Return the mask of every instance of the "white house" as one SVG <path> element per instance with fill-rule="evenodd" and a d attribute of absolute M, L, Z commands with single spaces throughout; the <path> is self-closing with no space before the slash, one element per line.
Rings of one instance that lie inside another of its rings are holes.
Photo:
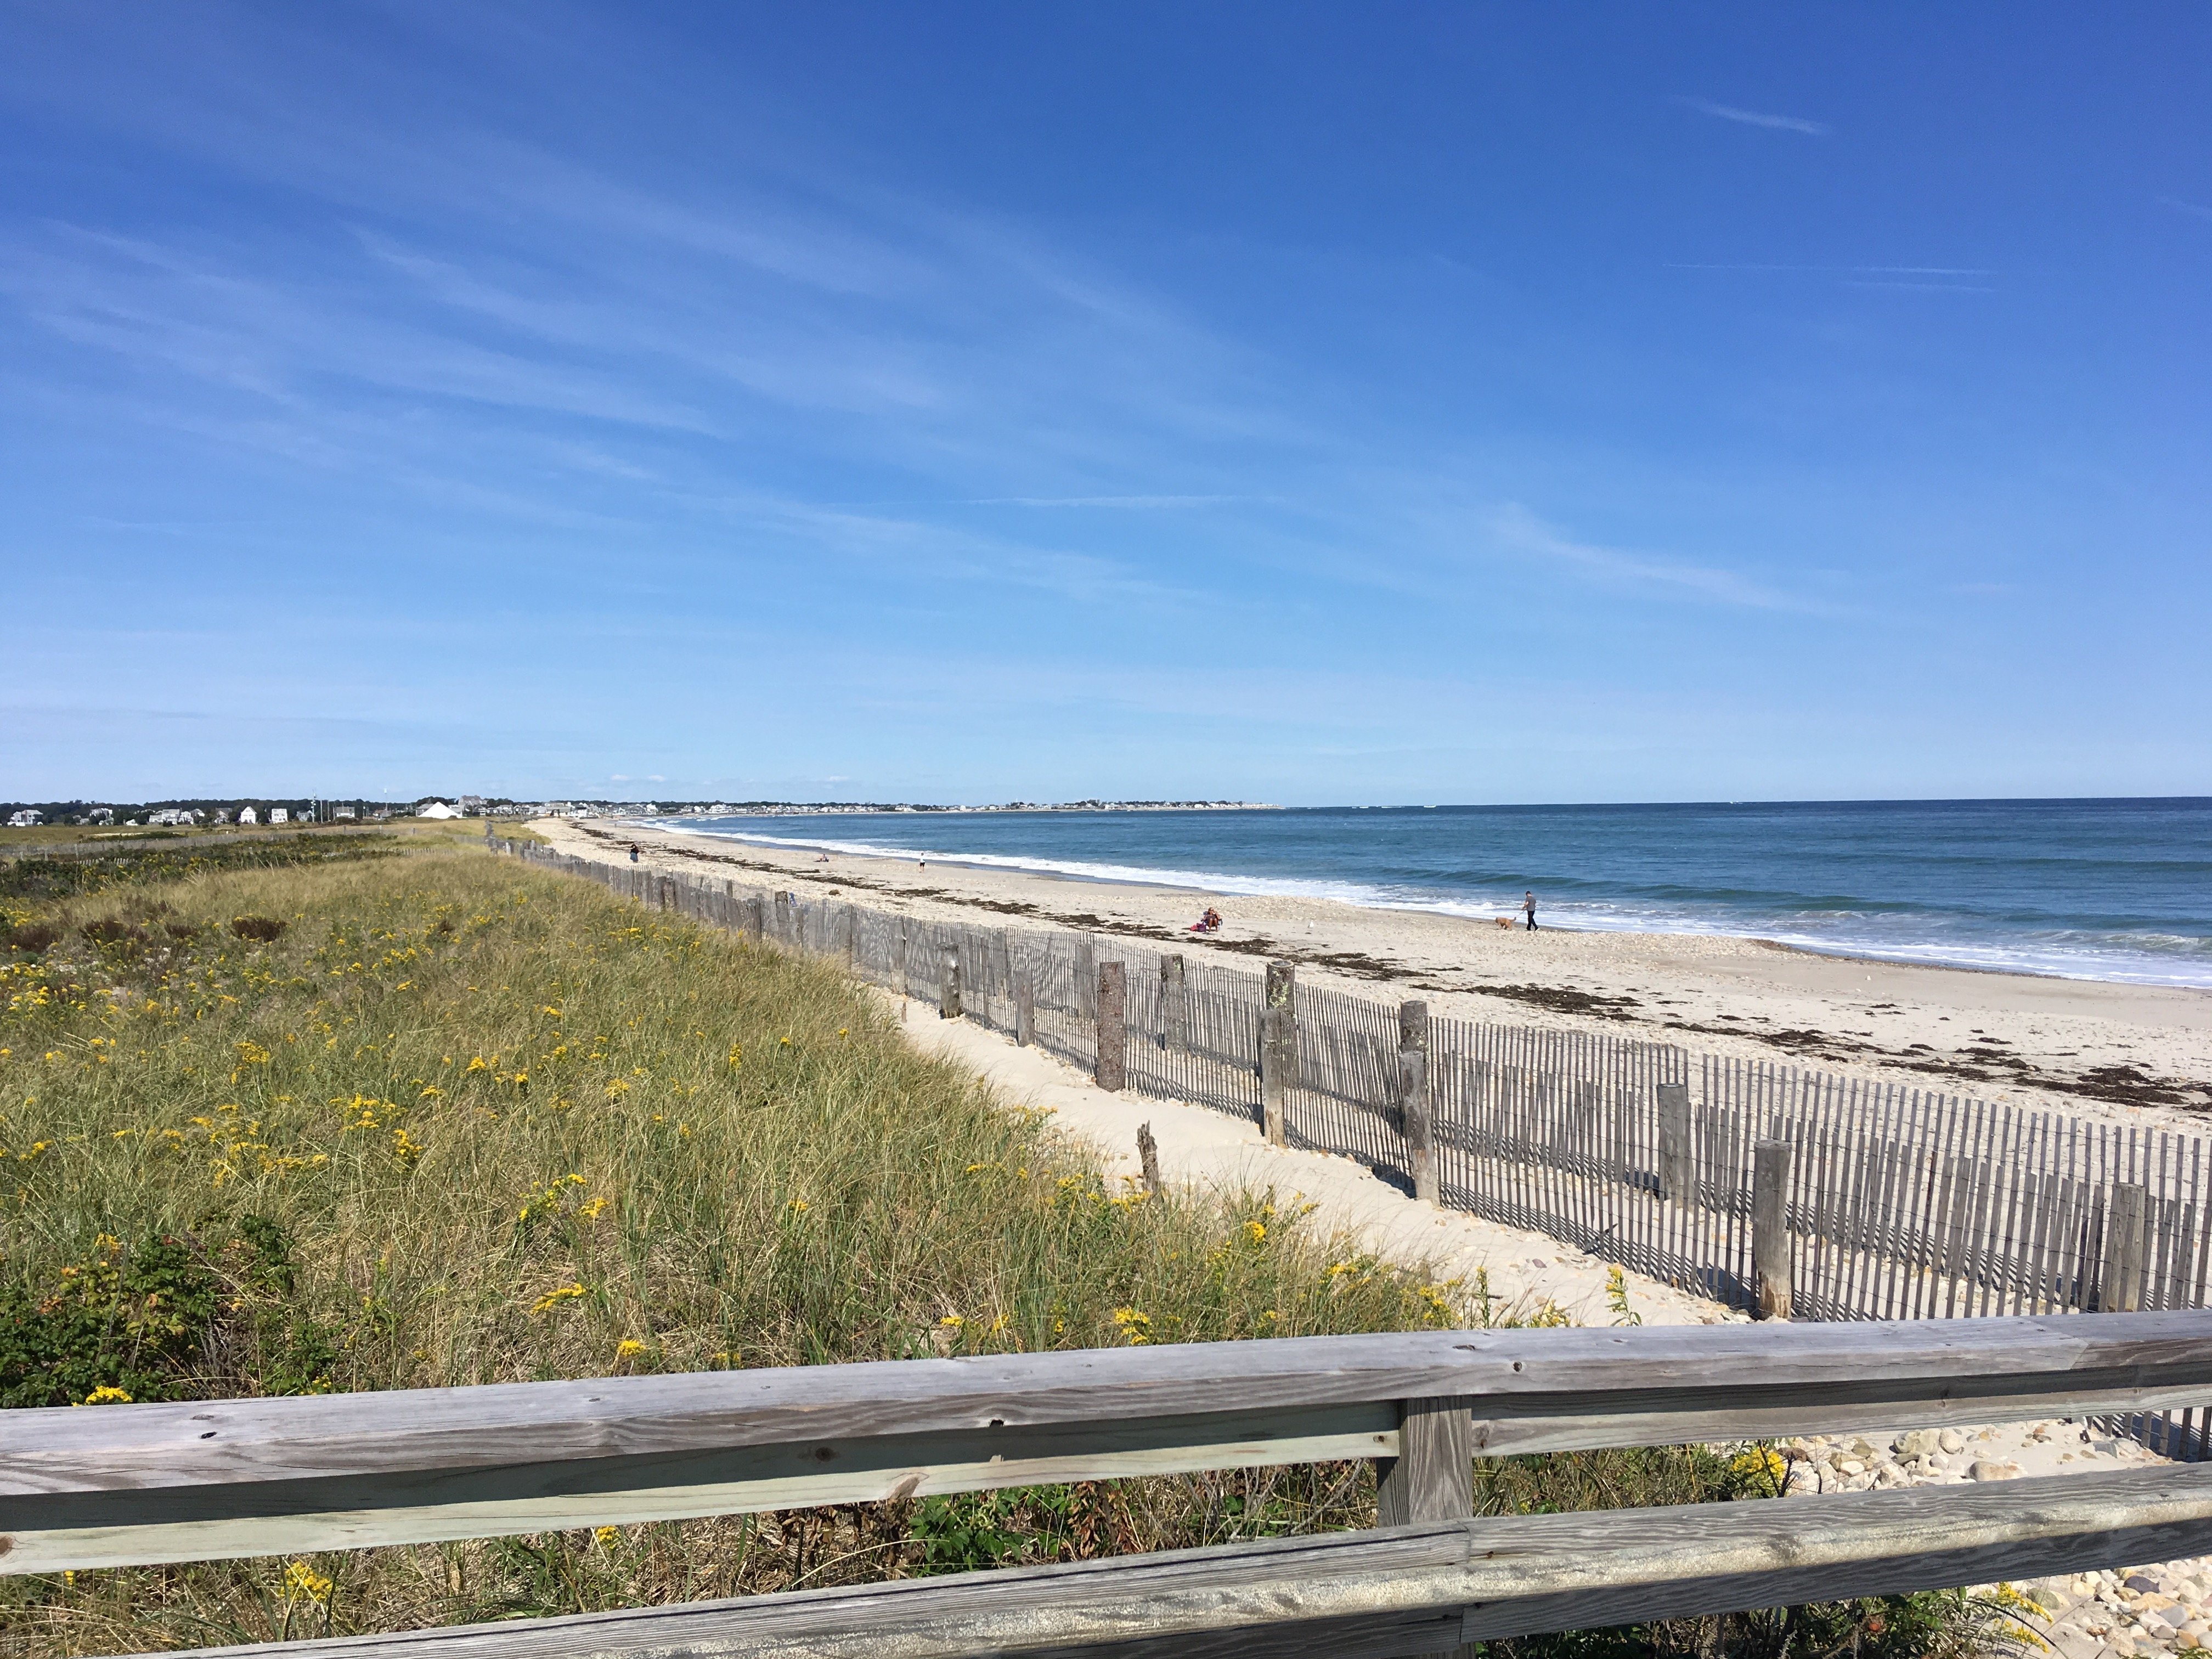
<path fill-rule="evenodd" d="M 43 816 L 38 810 L 25 808 L 14 812 L 8 820 L 8 828 L 24 828 L 37 827 L 43 823 Z"/>
<path fill-rule="evenodd" d="M 422 818 L 436 819 L 457 819 L 465 816 L 461 811 L 442 801 L 434 799 L 418 805 L 415 816 Z"/>
<path fill-rule="evenodd" d="M 283 807 L 274 807 L 270 811 L 269 822 L 272 824 L 280 824 L 289 823 L 290 817 L 289 809 Z"/>
<path fill-rule="evenodd" d="M 89 816 L 89 821 L 93 825 L 104 826 L 112 825 L 115 821 L 115 815 L 112 808 L 103 806 L 93 809 Z"/>
<path fill-rule="evenodd" d="M 257 825 L 259 821 L 257 809 L 250 805 L 241 809 L 239 814 L 238 822 L 240 825 Z"/>

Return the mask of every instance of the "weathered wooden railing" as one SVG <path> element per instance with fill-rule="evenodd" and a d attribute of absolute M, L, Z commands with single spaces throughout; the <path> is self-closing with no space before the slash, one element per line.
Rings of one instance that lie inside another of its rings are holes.
<path fill-rule="evenodd" d="M 2046 1319 L 1588 1330 L 1457 1331 L 1178 1346 L 307 1397 L 21 1411 L 0 1414 L 0 1572 L 24 1573 L 490 1536 L 1042 1483 L 1357 1457 L 1381 1462 L 1378 1529 L 1156 1555 L 246 1651 L 511 1659 L 550 1656 L 769 1653 L 901 1659 L 969 1654 L 1404 1654 L 1443 1651 L 1470 1640 L 2184 1557 L 2212 1549 L 2212 1465 L 1817 1498 L 1505 1518 L 1469 1518 L 1476 1455 L 2146 1412 L 2212 1403 L 2212 1312 L 2166 1312 Z"/>

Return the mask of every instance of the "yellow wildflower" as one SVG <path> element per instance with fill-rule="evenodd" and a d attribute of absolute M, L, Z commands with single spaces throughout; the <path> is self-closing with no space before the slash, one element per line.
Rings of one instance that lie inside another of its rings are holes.
<path fill-rule="evenodd" d="M 1148 1316 L 1132 1307 L 1122 1307 L 1114 1310 L 1112 1319 L 1127 1343 L 1133 1346 L 1140 1346 L 1152 1341 L 1152 1321 Z"/>
<path fill-rule="evenodd" d="M 110 1385 L 104 1385 L 92 1390 L 81 1403 L 88 1407 L 113 1403 L 132 1403 L 133 1396 L 125 1389 Z"/>
<path fill-rule="evenodd" d="M 532 1310 L 533 1315 L 544 1315 L 553 1310 L 564 1303 L 582 1297 L 588 1294 L 586 1288 L 581 1282 L 575 1282 L 558 1287 L 539 1298 Z"/>

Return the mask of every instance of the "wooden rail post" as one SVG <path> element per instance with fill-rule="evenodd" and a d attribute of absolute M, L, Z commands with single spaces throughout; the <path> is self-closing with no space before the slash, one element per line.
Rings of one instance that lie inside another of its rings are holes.
<path fill-rule="evenodd" d="M 1431 1203 L 1440 1202 L 1440 1185 L 1436 1152 L 1429 1071 L 1429 1017 L 1425 1002 L 1408 1001 L 1401 1004 L 1398 1012 L 1400 1038 L 1397 1079 L 1402 1132 L 1407 1148 L 1409 1170 L 1417 1200 Z"/>
<path fill-rule="evenodd" d="M 1377 1459 L 1378 1526 L 1384 1528 L 1467 1519 L 1473 1515 L 1473 1431 L 1468 1402 L 1464 1398 L 1419 1398 L 1400 1401 L 1400 1455 L 1394 1459 Z M 1475 1651 L 1471 1646 L 1425 1652 L 1417 1659 L 1455 1659 Z"/>
<path fill-rule="evenodd" d="M 1157 1195 L 1164 1189 L 1159 1166 L 1157 1145 L 1148 1121 L 1139 1127 L 1136 1139 L 1144 1184 L 1147 1194 Z"/>
<path fill-rule="evenodd" d="M 1764 1140 L 1755 1143 L 1753 1204 L 1753 1248 L 1756 1317 L 1789 1321 L 1792 1314 L 1792 1241 L 1789 1225 L 1790 1182 L 1793 1148 L 1788 1141 Z"/>
<path fill-rule="evenodd" d="M 1185 961 L 1182 953 L 1164 955 L 1160 959 L 1161 984 L 1160 990 L 1164 1047 L 1169 1054 L 1186 1053 L 1188 1046 L 1188 1008 Z"/>
<path fill-rule="evenodd" d="M 1694 1185 L 1688 1088 L 1686 1083 L 1657 1085 L 1656 1092 L 1660 1196 L 1668 1202 L 1684 1203 L 1692 1200 Z"/>
<path fill-rule="evenodd" d="M 1126 969 L 1122 963 L 1111 961 L 1099 963 L 1097 1003 L 1095 1079 L 1099 1089 L 1119 1092 L 1127 1084 Z"/>
<path fill-rule="evenodd" d="M 910 933 L 908 920 L 902 915 L 896 921 L 896 936 L 893 948 L 896 955 L 892 983 L 895 990 L 902 998 L 911 995 L 909 975 Z"/>
<path fill-rule="evenodd" d="M 767 902 L 757 893 L 747 896 L 744 902 L 742 926 L 744 933 L 755 943 L 761 943 L 765 937 Z"/>
<path fill-rule="evenodd" d="M 1284 1107 L 1285 1092 L 1296 1080 L 1297 1046 L 1293 963 L 1271 961 L 1267 966 L 1260 1036 L 1260 1076 L 1263 1127 L 1267 1143 L 1279 1146 L 1288 1144 Z"/>
<path fill-rule="evenodd" d="M 942 1019 L 961 1018 L 963 1013 L 960 955 L 957 945 L 943 946 L 939 979 L 939 1013 Z"/>
<path fill-rule="evenodd" d="M 2142 1307 L 2150 1194 L 2147 1185 L 2122 1183 L 2112 1189 L 2108 1210 L 2104 1276 L 2096 1303 L 2100 1312 L 2132 1312 Z"/>
<path fill-rule="evenodd" d="M 794 896 L 788 891 L 779 891 L 773 896 L 773 901 L 775 936 L 779 943 L 792 944 L 793 900 Z"/>

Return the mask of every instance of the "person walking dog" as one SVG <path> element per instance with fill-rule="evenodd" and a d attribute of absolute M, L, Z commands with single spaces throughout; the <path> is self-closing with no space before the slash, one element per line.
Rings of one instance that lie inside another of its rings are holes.
<path fill-rule="evenodd" d="M 1527 931 L 1538 931 L 1537 913 L 1537 904 L 1532 890 L 1524 894 L 1524 908 Z"/>

